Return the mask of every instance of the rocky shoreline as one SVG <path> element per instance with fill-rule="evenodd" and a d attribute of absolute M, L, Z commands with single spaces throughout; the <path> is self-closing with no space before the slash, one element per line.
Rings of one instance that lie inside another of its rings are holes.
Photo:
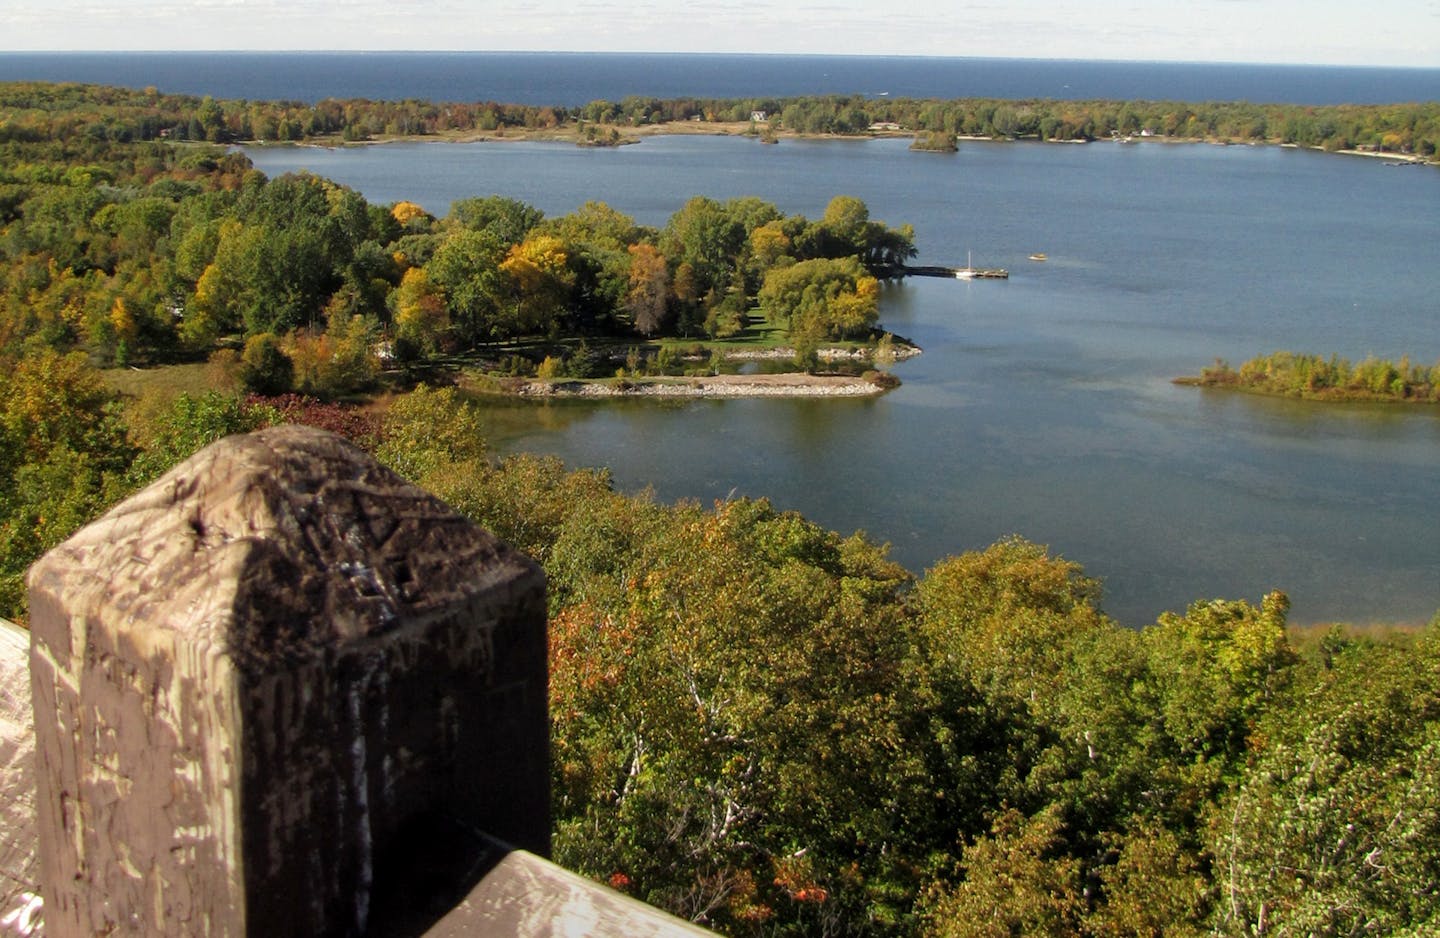
<path fill-rule="evenodd" d="M 752 397 L 862 397 L 878 395 L 889 389 L 886 382 L 877 382 L 857 376 L 794 374 L 721 375 L 675 378 L 653 378 L 632 380 L 610 379 L 599 381 L 560 380 L 556 381 L 530 380 L 515 385 L 514 393 L 528 397 L 587 397 L 747 398 Z"/>
<path fill-rule="evenodd" d="M 731 361 L 787 361 L 794 360 L 797 353 L 793 347 L 777 347 L 766 349 L 742 349 L 723 352 L 723 359 Z M 876 357 L 874 348 L 869 347 L 857 347 L 853 348 L 823 348 L 817 351 L 816 356 L 819 360 L 829 362 L 873 362 Z M 921 348 L 908 344 L 896 344 L 889 355 L 890 359 L 896 361 L 907 359 L 921 354 Z"/>

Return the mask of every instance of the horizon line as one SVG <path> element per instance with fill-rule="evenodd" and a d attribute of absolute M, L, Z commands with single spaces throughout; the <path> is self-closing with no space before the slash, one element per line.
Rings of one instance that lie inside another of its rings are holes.
<path fill-rule="evenodd" d="M 1056 56 L 978 56 L 880 52 L 827 52 L 713 51 L 512 49 L 349 49 L 345 48 L 263 49 L 72 49 L 54 48 L 50 49 L 0 49 L 0 54 L 9 55 L 356 55 L 383 54 L 412 55 L 514 55 L 720 57 L 848 59 L 903 59 L 949 61 L 958 60 L 1196 66 L 1240 66 L 1284 68 L 1371 69 L 1440 72 L 1440 66 L 1399 64 L 1369 64 L 1322 62 L 1289 62 L 1235 59 L 1169 59 Z"/>

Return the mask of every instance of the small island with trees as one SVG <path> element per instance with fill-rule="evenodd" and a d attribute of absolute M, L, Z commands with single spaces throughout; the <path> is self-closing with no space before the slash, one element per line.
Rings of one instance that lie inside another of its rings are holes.
<path fill-rule="evenodd" d="M 1246 361 L 1238 370 L 1220 359 L 1199 374 L 1175 379 L 1176 384 L 1213 388 L 1234 389 L 1254 393 L 1322 401 L 1368 401 L 1440 404 L 1440 361 L 1429 367 L 1412 363 L 1406 356 L 1397 362 L 1370 357 L 1356 363 L 1337 356 L 1326 357 L 1280 351 Z"/>

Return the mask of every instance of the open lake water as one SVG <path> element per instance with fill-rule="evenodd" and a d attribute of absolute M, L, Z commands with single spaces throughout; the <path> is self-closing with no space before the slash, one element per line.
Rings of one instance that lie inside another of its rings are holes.
<path fill-rule="evenodd" d="M 329 97 L 383 100 L 490 101 L 548 106 L 577 106 L 599 99 L 618 101 L 627 96 L 733 98 L 850 94 L 953 98 L 964 97 L 1282 102 L 1299 104 L 1390 103 L 1440 99 L 1440 69 L 1326 66 L 843 55 L 383 51 L 377 52 L 0 52 L 0 81 L 29 80 L 85 82 L 238 99 L 316 101 Z"/>
<path fill-rule="evenodd" d="M 499 192 L 558 215 L 596 198 L 657 227 L 690 196 L 758 196 L 814 218 L 837 193 L 865 198 L 875 219 L 915 225 L 920 263 L 1007 266 L 1005 283 L 913 279 L 885 288 L 881 322 L 926 350 L 894 369 L 904 386 L 875 400 L 499 402 L 487 411 L 495 448 L 555 453 L 574 465 L 608 466 L 622 490 L 652 486 L 660 499 L 764 496 L 845 533 L 862 527 L 917 573 L 947 554 L 982 547 L 1013 532 L 1046 544 L 1104 580 L 1106 611 L 1135 626 L 1200 599 L 1290 592 L 1295 620 L 1427 621 L 1440 605 L 1440 408 L 1331 406 L 1175 387 L 1169 381 L 1222 357 L 1234 363 L 1277 350 L 1440 360 L 1440 170 L 1278 148 L 964 143 L 959 154 L 908 153 L 905 141 L 785 141 L 776 147 L 736 138 L 668 137 L 609 151 L 542 143 L 404 144 L 338 150 L 266 148 L 246 151 L 269 174 L 305 168 L 353 186 L 375 203 L 409 198 L 442 215 L 454 199 Z M 3 53 L 0 79 L 76 80 L 248 99 L 405 98 L 577 105 L 597 98 L 843 94 L 1385 103 L 1440 99 L 1440 70 L 835 56 L 740 56 L 447 53 Z"/>

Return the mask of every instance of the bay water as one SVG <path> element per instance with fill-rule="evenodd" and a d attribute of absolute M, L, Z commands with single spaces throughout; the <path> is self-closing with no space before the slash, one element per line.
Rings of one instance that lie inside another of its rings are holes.
<path fill-rule="evenodd" d="M 1440 361 L 1440 171 L 1282 148 L 1159 143 L 1066 145 L 964 142 L 958 154 L 910 153 L 906 141 L 784 141 L 776 147 L 734 137 L 670 136 L 616 149 L 581 149 L 558 143 L 397 144 L 343 149 L 255 148 L 246 151 L 269 174 L 305 169 L 353 186 L 375 203 L 409 198 L 442 215 L 455 198 L 496 193 L 519 198 L 557 216 L 593 198 L 658 227 L 693 194 L 723 199 L 751 194 L 814 219 L 837 193 L 862 197 L 876 220 L 915 225 L 918 263 L 1007 267 L 1009 281 L 905 280 L 884 289 L 881 323 L 924 348 L 924 354 L 893 368 L 904 385 L 878 399 L 554 402 L 498 401 L 488 406 L 489 431 L 496 450 L 553 453 L 575 466 L 608 466 L 621 490 L 651 487 L 661 500 L 765 496 L 843 533 L 862 528 L 917 573 L 944 556 L 1017 534 L 1048 545 L 1104 581 L 1105 611 L 1134 626 L 1203 598 L 1258 598 L 1273 588 L 1290 593 L 1295 621 L 1425 622 L 1440 609 L 1440 407 L 1318 404 L 1180 387 L 1170 381 L 1223 357 L 1233 363 L 1276 350 Z"/>

